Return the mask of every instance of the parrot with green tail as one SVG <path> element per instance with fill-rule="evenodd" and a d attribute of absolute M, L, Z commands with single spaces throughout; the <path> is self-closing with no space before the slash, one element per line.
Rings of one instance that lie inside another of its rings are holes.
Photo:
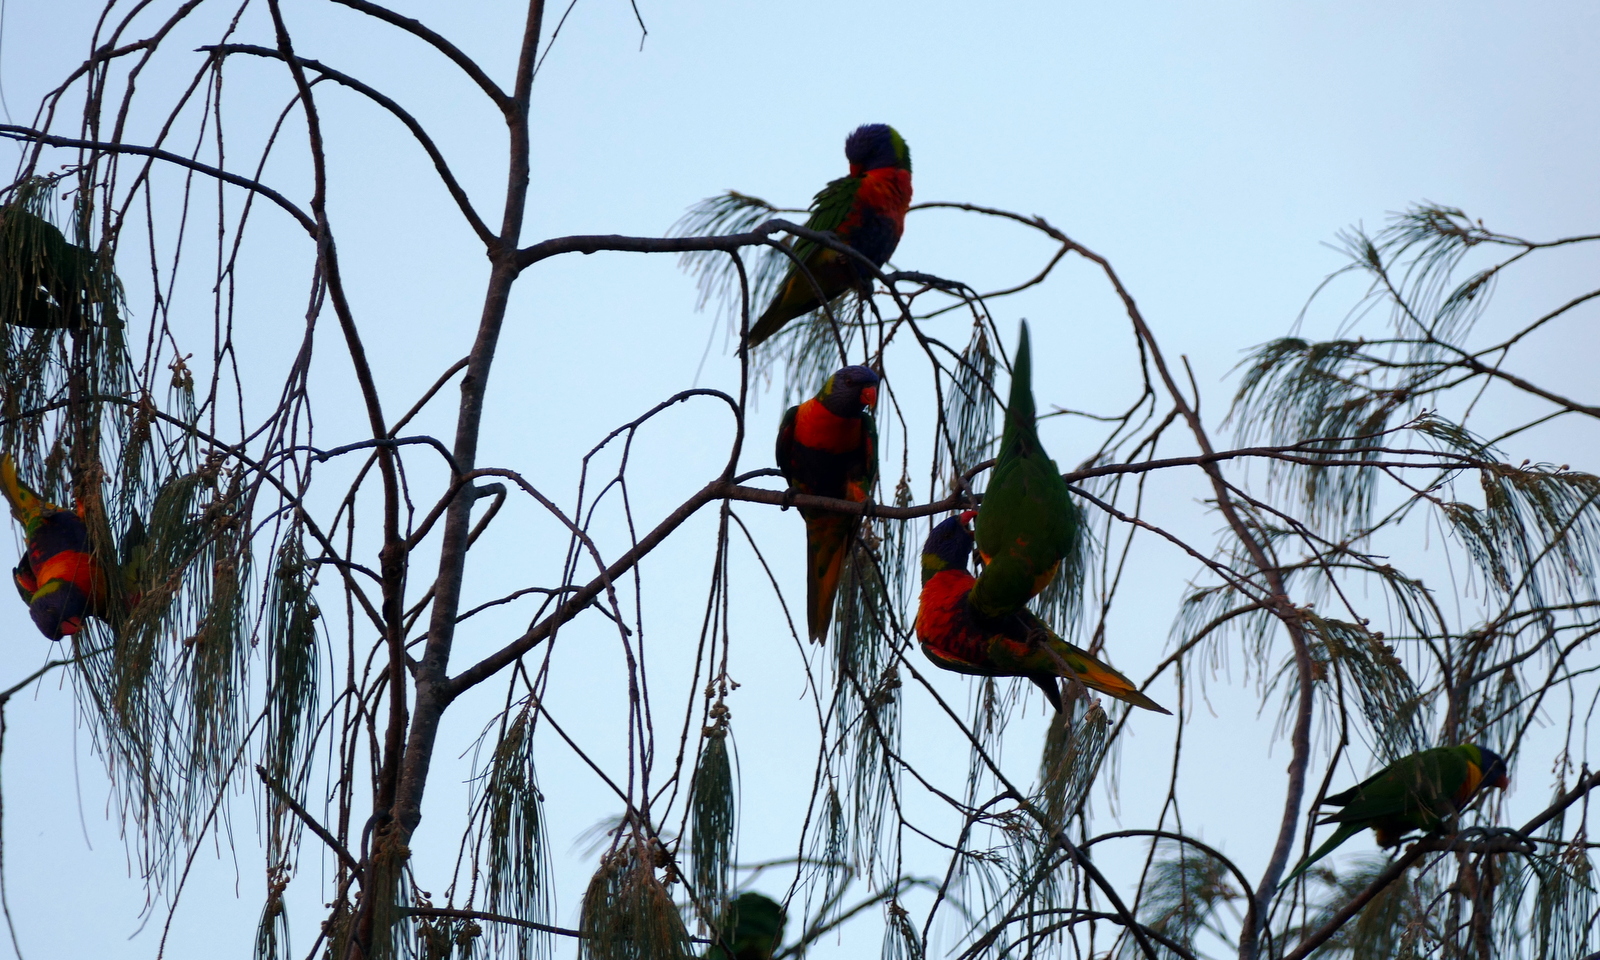
<path fill-rule="evenodd" d="M 88 528 L 79 512 L 52 505 L 19 480 L 15 462 L 9 454 L 0 454 L 0 491 L 10 505 L 13 517 L 23 525 L 26 551 L 13 572 L 14 582 L 40 632 L 53 641 L 81 631 L 86 615 L 106 619 L 114 604 L 105 567 L 90 555 Z M 123 584 L 122 599 L 137 603 L 131 579 L 137 566 L 133 555 L 143 547 L 143 526 L 136 518 L 123 541 L 124 561 L 122 572 L 130 581 Z"/>
<path fill-rule="evenodd" d="M 1338 813 L 1319 819 L 1318 824 L 1338 823 L 1336 831 L 1284 879 L 1285 886 L 1350 838 L 1365 829 L 1373 829 L 1380 847 L 1395 847 L 1409 831 L 1433 832 L 1467 807 L 1481 790 L 1489 786 L 1504 790 L 1509 784 L 1506 761 L 1488 749 L 1474 743 L 1426 750 L 1398 759 L 1356 786 L 1325 798 L 1323 804 L 1343 807 Z"/>
<path fill-rule="evenodd" d="M 936 524 L 925 544 L 922 556 L 922 588 L 914 627 L 925 655 L 940 668 L 969 675 L 1026 677 L 1040 687 L 1057 711 L 1063 707 L 1057 678 L 1076 679 L 1086 687 L 1142 708 L 1165 714 L 1171 713 L 1144 694 L 1125 676 L 1074 645 L 1064 641 L 1028 610 L 1020 608 L 999 616 L 986 615 L 974 603 L 978 582 L 966 568 L 975 543 L 969 525 L 975 513 L 970 510 Z"/>
<path fill-rule="evenodd" d="M 868 501 L 877 476 L 877 432 L 871 410 L 876 405 L 880 375 L 869 367 L 853 364 L 833 373 L 814 397 L 786 411 L 776 442 L 776 460 L 792 492 L 860 502 Z M 800 507 L 807 533 L 807 625 L 812 642 L 820 642 L 827 634 L 843 566 L 859 529 L 860 516 Z"/>
<path fill-rule="evenodd" d="M 724 935 L 725 944 L 713 944 L 705 954 L 705 960 L 771 960 L 781 943 L 787 917 L 782 905 L 759 893 L 748 892 L 739 896 L 731 905 L 728 915 L 732 931 Z"/>
<path fill-rule="evenodd" d="M 889 259 L 900 240 L 912 196 L 910 152 L 900 134 L 886 124 L 869 124 L 858 127 L 846 140 L 845 149 L 850 175 L 829 182 L 814 198 L 806 228 L 821 232 L 831 232 L 879 268 Z M 793 248 L 794 259 L 773 300 L 746 335 L 745 346 L 754 347 L 779 331 L 786 323 L 870 282 L 863 265 L 848 255 L 805 239 L 796 239 Z"/>
<path fill-rule="evenodd" d="M 972 591 L 971 604 L 981 613 L 994 618 L 1016 612 L 1048 585 L 1063 561 L 1076 565 L 1084 532 L 1084 523 L 1056 464 L 1044 450 L 1038 437 L 1031 381 L 1031 351 L 1028 325 L 1023 321 L 1013 366 L 1010 390 L 999 451 L 976 517 L 976 546 L 985 564 Z"/>

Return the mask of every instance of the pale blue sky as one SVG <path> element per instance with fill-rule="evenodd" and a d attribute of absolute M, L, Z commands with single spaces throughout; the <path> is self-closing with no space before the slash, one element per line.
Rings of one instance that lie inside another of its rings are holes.
<path fill-rule="evenodd" d="M 1190 357 L 1215 427 L 1233 388 L 1223 380 L 1245 349 L 1287 331 L 1314 286 L 1343 260 L 1326 245 L 1340 229 L 1426 199 L 1461 207 L 1493 228 L 1540 239 L 1600 229 L 1594 162 L 1600 147 L 1600 7 L 1590 3 L 1386 2 L 1079 3 L 777 2 L 638 3 L 649 32 L 644 44 L 625 0 L 586 0 L 574 8 L 539 77 L 527 241 L 569 233 L 662 234 L 691 202 L 730 187 L 795 206 L 843 170 L 842 137 L 859 122 L 892 122 L 913 147 L 917 200 L 963 200 L 1039 214 L 1114 262 L 1168 352 Z M 715 317 L 694 312 L 695 288 L 670 259 L 608 254 L 543 262 L 518 284 L 492 383 L 484 455 L 570 501 L 580 456 L 611 428 L 693 382 Z M 354 301 L 390 412 L 397 413 L 469 344 L 488 263 L 400 126 L 328 84 L 318 88 L 333 151 L 332 215 Z M 9 705 L 5 779 L 6 868 L 13 916 L 27 956 L 153 957 L 165 911 L 139 931 L 143 889 L 130 872 L 86 731 L 74 731 L 71 691 L 52 682 Z M 800 693 L 796 656 L 753 569 L 736 574 L 752 598 L 736 612 L 734 727 L 744 772 L 745 860 L 789 853 L 813 746 Z M 500 125 L 473 88 L 423 48 L 321 0 L 285 2 L 298 51 L 374 82 L 432 126 L 481 208 L 498 220 Z M 1272 723 L 1233 666 L 1191 725 L 1186 825 L 1258 871 L 1270 840 L 1257 824 L 1276 821 L 1286 751 L 1265 752 Z M 1002 330 L 1033 321 L 1039 402 L 1109 412 L 1131 399 L 1129 330 L 1107 285 L 1080 261 L 1042 288 L 996 306 Z M 244 355 L 270 386 L 297 342 L 312 251 L 301 233 L 270 211 L 259 211 L 247 250 L 259 259 L 241 285 Z M 235 807 L 238 858 L 203 850 L 167 949 L 171 957 L 245 954 L 263 889 L 252 800 Z M 16 123 L 84 56 L 97 5 L 81 0 L 8 0 L 0 68 L 6 103 Z M 1032 273 L 1050 248 L 1023 231 L 932 211 L 913 215 L 894 263 L 994 288 Z M 713 531 L 708 511 L 643 568 L 663 717 L 683 709 L 676 667 L 695 640 Z M 659 464 L 634 505 L 647 524 L 721 467 L 727 416 L 711 406 L 676 411 L 639 440 L 635 462 Z M 568 844 L 615 804 L 554 746 L 540 756 L 560 873 L 558 922 L 575 925 L 578 896 L 591 868 Z M 472 603 L 548 577 L 565 546 L 553 524 L 520 507 L 498 522 L 470 570 Z M 1161 658 L 1174 604 L 1193 565 L 1154 548 L 1140 555 L 1147 593 L 1118 623 L 1116 663 L 1137 677 Z M 475 0 L 453 4 L 402 3 L 506 78 L 521 25 L 515 4 Z M 1141 715 L 1121 766 L 1123 822 L 1141 824 L 1164 785 L 1172 722 Z M 1526 281 L 1508 280 L 1496 303 L 1515 319 L 1594 285 L 1595 256 L 1555 254 Z M 603 675 L 553 690 L 550 703 L 601 756 L 615 756 L 617 685 Z M 1522 368 L 1574 394 L 1591 390 L 1595 311 L 1584 311 Z M 233 155 L 246 158 L 259 138 L 248 109 L 280 110 L 286 84 L 273 63 L 232 65 Z M 425 888 L 453 856 L 462 769 L 438 776 L 416 850 Z M 330 445 L 354 437 L 337 345 L 328 340 L 318 361 L 319 438 Z M 801 594 L 799 524 L 792 515 L 745 508 L 793 599 Z M 0 608 L 10 660 L 0 686 L 34 669 L 48 653 L 18 603 Z M 201 61 L 176 53 L 214 40 L 220 5 L 200 28 L 184 29 L 141 88 L 180 82 Z M 1532 435 L 1515 455 L 1596 466 L 1592 433 Z M 291 890 L 297 952 L 308 948 L 323 898 L 315 855 Z M 577 679 L 609 636 L 599 620 L 564 631 L 556 668 Z M 1216 523 L 1192 504 L 1197 488 L 1167 486 L 1164 522 L 1206 544 Z M 775 394 L 762 400 L 743 463 L 765 467 L 780 406 Z M 1025 771 L 1034 763 L 1041 729 L 1036 710 L 1015 728 L 1006 761 Z M 462 650 L 483 652 L 527 618 L 523 609 L 484 619 Z M 464 709 L 446 728 L 439 756 L 452 758 L 477 734 L 483 714 Z M 1057 420 L 1047 438 L 1058 461 L 1076 464 L 1090 433 Z M 734 389 L 738 371 L 718 335 L 699 384 Z M 875 919 L 816 955 L 875 957 Z M 304 170 L 286 145 L 266 176 L 303 198 Z M 1309 333 L 1327 336 L 1356 291 L 1347 287 L 1310 315 Z M 910 753 L 938 767 L 941 743 L 918 739 L 916 704 L 906 731 Z M 263 6 L 245 17 L 242 41 L 272 44 Z M 204 296 L 190 291 L 196 348 L 209 317 Z M 455 418 L 441 405 L 417 425 L 444 434 Z M 1541 803 L 1542 769 L 1516 802 Z M 963 703 L 967 680 L 949 676 L 942 688 Z"/>

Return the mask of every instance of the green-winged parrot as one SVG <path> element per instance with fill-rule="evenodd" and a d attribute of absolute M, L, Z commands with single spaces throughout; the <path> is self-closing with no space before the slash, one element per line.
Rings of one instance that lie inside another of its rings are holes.
<path fill-rule="evenodd" d="M 705 954 L 705 960 L 771 960 L 781 943 L 786 921 L 786 914 L 782 905 L 759 893 L 747 892 L 734 899 L 728 914 L 732 930 L 725 940 L 732 953 L 715 943 Z"/>
<path fill-rule="evenodd" d="M 846 140 L 845 151 L 850 167 L 849 175 L 829 182 L 814 198 L 806 228 L 832 233 L 880 268 L 889 259 L 900 240 L 912 195 L 910 150 L 901 136 L 887 124 L 869 124 L 858 127 Z M 793 245 L 794 260 L 771 303 L 747 333 L 746 344 L 753 348 L 780 330 L 787 322 L 868 283 L 862 264 L 844 254 L 802 238 Z"/>
<path fill-rule="evenodd" d="M 104 279 L 95 252 L 70 242 L 54 224 L 14 203 L 0 211 L 0 322 L 31 328 L 82 330 L 90 325 L 89 304 L 102 303 L 107 321 L 116 324 L 115 278 Z"/>
<path fill-rule="evenodd" d="M 976 518 L 976 544 L 985 564 L 972 591 L 972 602 L 979 612 L 992 617 L 1016 612 L 1050 582 L 1063 560 L 1074 562 L 1079 553 L 1084 523 L 1057 466 L 1042 447 L 1037 432 L 1031 380 L 1030 330 L 1024 321 L 1020 331 L 1000 447 Z"/>
<path fill-rule="evenodd" d="M 1027 677 L 1040 687 L 1058 711 L 1062 706 L 1057 677 L 1074 677 L 1087 687 L 1136 706 L 1165 714 L 1171 713 L 1138 690 L 1128 678 L 1058 636 L 1024 607 L 994 618 L 984 614 L 971 602 L 976 583 L 966 566 L 974 545 L 968 525 L 974 513 L 970 511 L 946 519 L 934 527 L 922 552 L 922 589 L 914 628 L 925 653 L 938 667 L 968 675 Z"/>
<path fill-rule="evenodd" d="M 870 497 L 877 475 L 877 432 L 871 411 L 876 403 L 880 374 L 865 366 L 845 366 L 830 376 L 815 396 L 786 411 L 777 437 L 776 456 L 780 470 L 795 492 L 862 502 Z M 801 507 L 807 535 L 807 621 L 809 636 L 816 643 L 824 639 L 828 630 L 841 573 L 860 525 L 860 516 Z"/>
<path fill-rule="evenodd" d="M 1323 804 L 1343 807 L 1339 812 L 1322 818 L 1318 824 L 1338 823 L 1337 830 L 1282 881 L 1286 885 L 1350 838 L 1364 829 L 1374 829 L 1379 846 L 1396 846 L 1409 831 L 1433 832 L 1469 805 L 1480 790 L 1486 787 L 1506 788 L 1509 784 L 1506 761 L 1486 748 L 1472 743 L 1455 746 L 1434 748 L 1398 759 L 1356 786 L 1325 798 Z"/>

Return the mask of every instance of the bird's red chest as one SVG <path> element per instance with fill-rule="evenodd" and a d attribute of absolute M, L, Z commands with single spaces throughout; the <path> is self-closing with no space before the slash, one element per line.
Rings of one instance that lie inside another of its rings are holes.
<path fill-rule="evenodd" d="M 984 659 L 985 652 L 981 637 L 972 629 L 966 598 L 975 579 L 966 570 L 945 570 L 933 575 L 922 587 L 915 627 L 920 641 L 946 655 L 974 664 Z"/>
<path fill-rule="evenodd" d="M 96 588 L 100 586 L 95 565 L 88 553 L 72 550 L 64 550 L 34 566 L 33 571 L 36 584 L 44 584 L 57 579 L 71 583 L 91 594 L 98 592 Z"/>
<path fill-rule="evenodd" d="M 857 201 L 892 221 L 897 235 L 903 231 L 904 219 L 912 198 L 911 172 L 897 168 L 880 168 L 865 172 L 857 191 Z"/>
<path fill-rule="evenodd" d="M 807 448 L 834 454 L 847 453 L 861 448 L 863 434 L 863 421 L 858 417 L 841 417 L 834 414 L 814 397 L 801 404 L 795 419 L 795 442 Z"/>

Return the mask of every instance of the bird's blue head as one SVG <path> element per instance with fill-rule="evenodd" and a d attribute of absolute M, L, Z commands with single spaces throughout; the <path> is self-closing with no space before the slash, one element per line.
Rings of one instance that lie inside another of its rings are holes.
<path fill-rule="evenodd" d="M 65 580 L 55 579 L 42 585 L 34 594 L 30 604 L 30 614 L 37 627 L 48 639 L 57 640 L 81 630 L 88 607 L 88 598 L 81 588 Z"/>
<path fill-rule="evenodd" d="M 1479 766 L 1481 773 L 1481 778 L 1479 782 L 1479 789 L 1491 786 L 1504 790 L 1509 786 L 1508 767 L 1504 759 L 1480 744 L 1473 744 L 1480 756 Z"/>
<path fill-rule="evenodd" d="M 864 412 L 864 408 L 875 407 L 881 376 L 869 367 L 858 365 L 850 365 L 842 368 L 834 373 L 824 385 L 820 394 L 823 405 L 837 416 L 859 416 Z"/>
<path fill-rule="evenodd" d="M 859 127 L 846 138 L 845 151 L 853 175 L 876 169 L 896 167 L 907 171 L 911 171 L 911 160 L 908 146 L 898 132 L 886 124 L 866 124 Z"/>
<path fill-rule="evenodd" d="M 923 583 L 939 572 L 952 569 L 965 571 L 974 547 L 974 539 L 970 525 L 977 511 L 966 511 L 948 518 L 934 526 L 925 544 L 921 561 Z"/>

